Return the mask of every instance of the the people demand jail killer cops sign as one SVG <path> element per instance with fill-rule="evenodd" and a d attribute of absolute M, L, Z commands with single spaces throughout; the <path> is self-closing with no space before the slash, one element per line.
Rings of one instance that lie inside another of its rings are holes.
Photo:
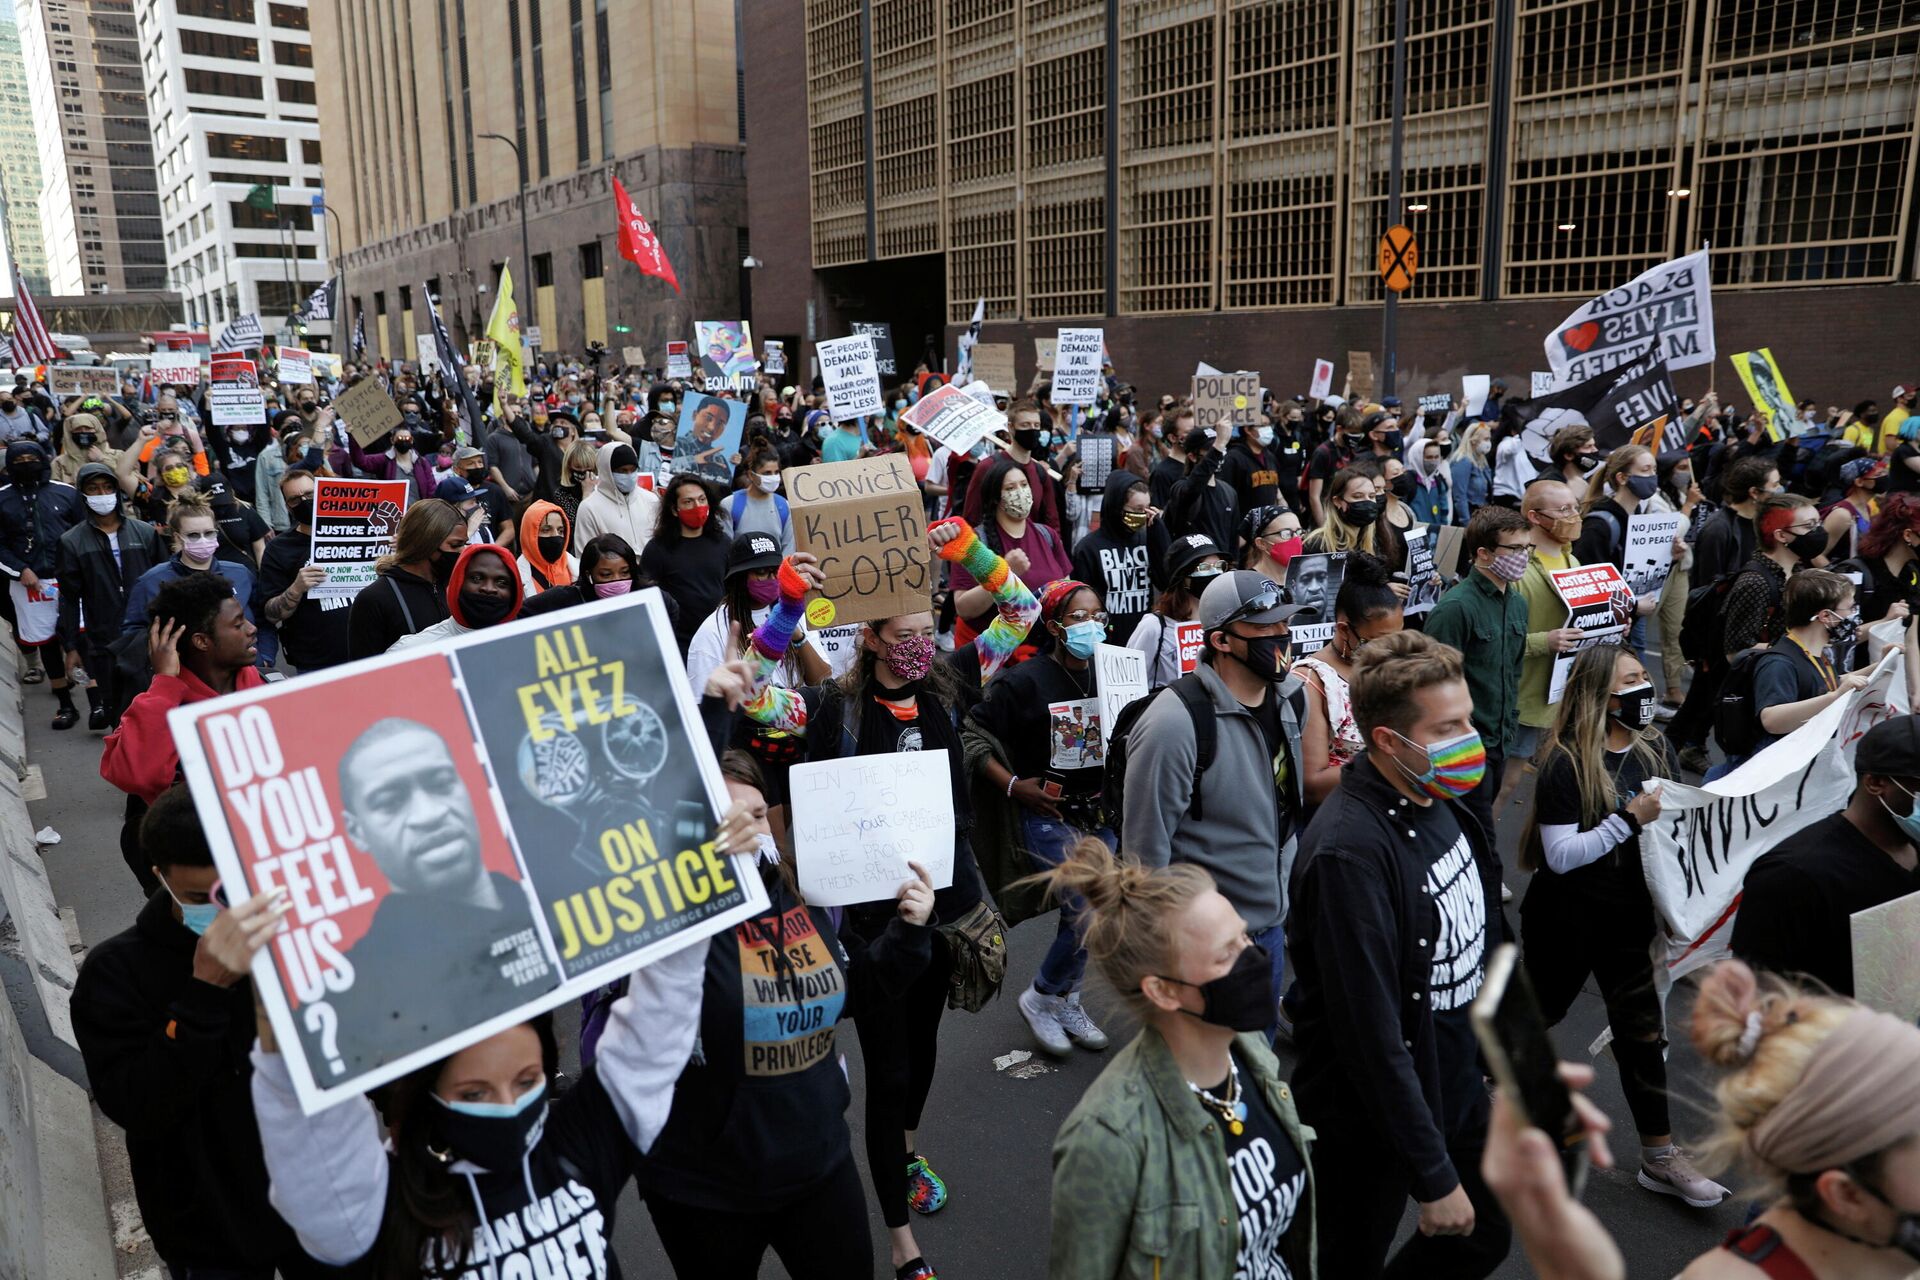
<path fill-rule="evenodd" d="M 230 902 L 279 886 L 291 907 L 255 975 L 307 1111 L 372 1087 L 734 924 L 765 905 L 765 893 L 748 860 L 720 855 L 712 845 L 725 794 L 656 590 L 468 634 L 427 653 L 413 649 L 180 709 L 170 723 Z"/>

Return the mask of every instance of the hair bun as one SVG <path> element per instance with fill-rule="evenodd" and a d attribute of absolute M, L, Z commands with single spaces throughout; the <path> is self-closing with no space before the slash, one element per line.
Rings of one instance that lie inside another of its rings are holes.
<path fill-rule="evenodd" d="M 1701 982 L 1691 1019 L 1691 1040 L 1704 1059 L 1724 1068 L 1737 1068 L 1751 1061 L 1766 1030 L 1757 977 L 1745 963 L 1730 959 L 1713 968 Z"/>

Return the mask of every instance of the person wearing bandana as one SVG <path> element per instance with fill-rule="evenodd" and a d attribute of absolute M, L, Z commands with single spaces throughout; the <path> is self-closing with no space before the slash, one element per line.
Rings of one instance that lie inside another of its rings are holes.
<path fill-rule="evenodd" d="M 448 618 L 394 640 L 389 652 L 453 637 L 509 621 L 519 616 L 524 594 L 513 553 L 495 543 L 472 543 L 460 553 L 450 573 L 445 592 Z"/>

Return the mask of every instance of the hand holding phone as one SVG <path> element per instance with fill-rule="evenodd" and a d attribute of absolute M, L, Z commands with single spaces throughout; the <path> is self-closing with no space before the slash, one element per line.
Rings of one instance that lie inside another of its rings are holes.
<path fill-rule="evenodd" d="M 1519 1112 L 1522 1123 L 1540 1129 L 1556 1142 L 1569 1189 L 1575 1198 L 1580 1197 L 1590 1160 L 1586 1129 L 1558 1069 L 1558 1060 L 1531 985 L 1519 961 L 1519 948 L 1510 942 L 1498 947 L 1488 963 L 1486 980 L 1470 1011 L 1470 1021 L 1501 1092 Z"/>

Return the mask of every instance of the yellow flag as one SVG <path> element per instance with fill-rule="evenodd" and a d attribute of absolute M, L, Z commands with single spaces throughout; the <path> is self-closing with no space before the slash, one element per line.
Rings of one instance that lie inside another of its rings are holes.
<path fill-rule="evenodd" d="M 511 277 L 507 266 L 502 264 L 497 296 L 486 329 L 487 336 L 496 346 L 496 386 L 523 397 L 527 389 L 524 374 L 520 319 L 513 298 Z"/>
<path fill-rule="evenodd" d="M 1732 358 L 1735 369 L 1753 403 L 1753 408 L 1767 419 L 1770 438 L 1775 441 L 1799 434 L 1803 427 L 1797 408 L 1777 363 L 1768 347 L 1736 354 Z"/>

